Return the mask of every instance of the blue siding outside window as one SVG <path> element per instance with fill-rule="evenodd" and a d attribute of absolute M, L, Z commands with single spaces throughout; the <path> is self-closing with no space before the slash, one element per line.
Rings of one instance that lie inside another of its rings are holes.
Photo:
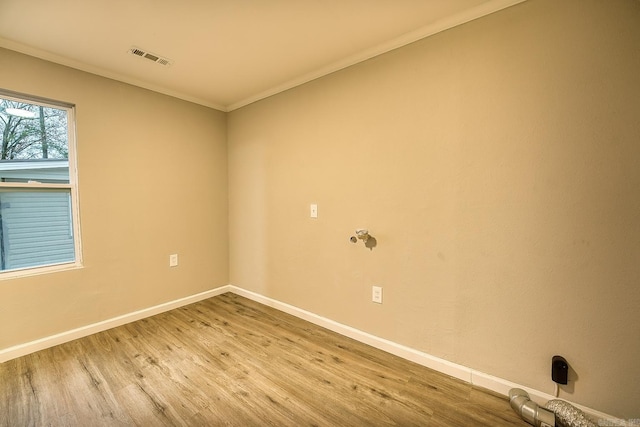
<path fill-rule="evenodd" d="M 2 270 L 6 270 L 71 262 L 75 261 L 75 252 L 71 214 L 70 191 L 6 191 L 0 192 L 0 242 L 1 246 L 0 259 Z"/>

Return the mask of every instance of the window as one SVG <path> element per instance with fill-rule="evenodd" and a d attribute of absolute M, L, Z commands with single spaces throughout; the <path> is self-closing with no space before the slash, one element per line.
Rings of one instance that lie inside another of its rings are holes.
<path fill-rule="evenodd" d="M 43 266 L 47 272 L 53 266 L 74 266 L 80 264 L 80 252 L 75 151 L 75 128 L 74 109 L 72 105 L 0 90 L 0 135 L 2 139 L 0 150 L 0 277 L 5 276 L 11 271 L 41 272 Z"/>

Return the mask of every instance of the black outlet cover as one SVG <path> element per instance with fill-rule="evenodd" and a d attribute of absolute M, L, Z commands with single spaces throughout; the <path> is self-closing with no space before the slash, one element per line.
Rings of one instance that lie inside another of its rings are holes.
<path fill-rule="evenodd" d="M 559 384 L 568 384 L 568 364 L 566 360 L 561 356 L 555 355 L 552 359 L 552 367 L 551 372 L 553 381 Z"/>

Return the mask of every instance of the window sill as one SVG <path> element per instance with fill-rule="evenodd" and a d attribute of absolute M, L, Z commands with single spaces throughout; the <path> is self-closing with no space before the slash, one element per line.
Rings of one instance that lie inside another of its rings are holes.
<path fill-rule="evenodd" d="M 0 281 L 5 280 L 39 275 L 72 270 L 80 269 L 84 266 L 79 262 L 68 263 L 36 267 L 31 267 L 0 272 Z"/>

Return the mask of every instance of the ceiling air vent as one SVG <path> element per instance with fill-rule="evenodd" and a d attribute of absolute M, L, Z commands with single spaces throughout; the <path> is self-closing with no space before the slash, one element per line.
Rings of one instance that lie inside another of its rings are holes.
<path fill-rule="evenodd" d="M 136 47 L 132 47 L 128 52 L 132 54 L 139 57 L 147 59 L 161 65 L 166 66 L 171 65 L 171 60 L 149 52 L 142 49 Z"/>

